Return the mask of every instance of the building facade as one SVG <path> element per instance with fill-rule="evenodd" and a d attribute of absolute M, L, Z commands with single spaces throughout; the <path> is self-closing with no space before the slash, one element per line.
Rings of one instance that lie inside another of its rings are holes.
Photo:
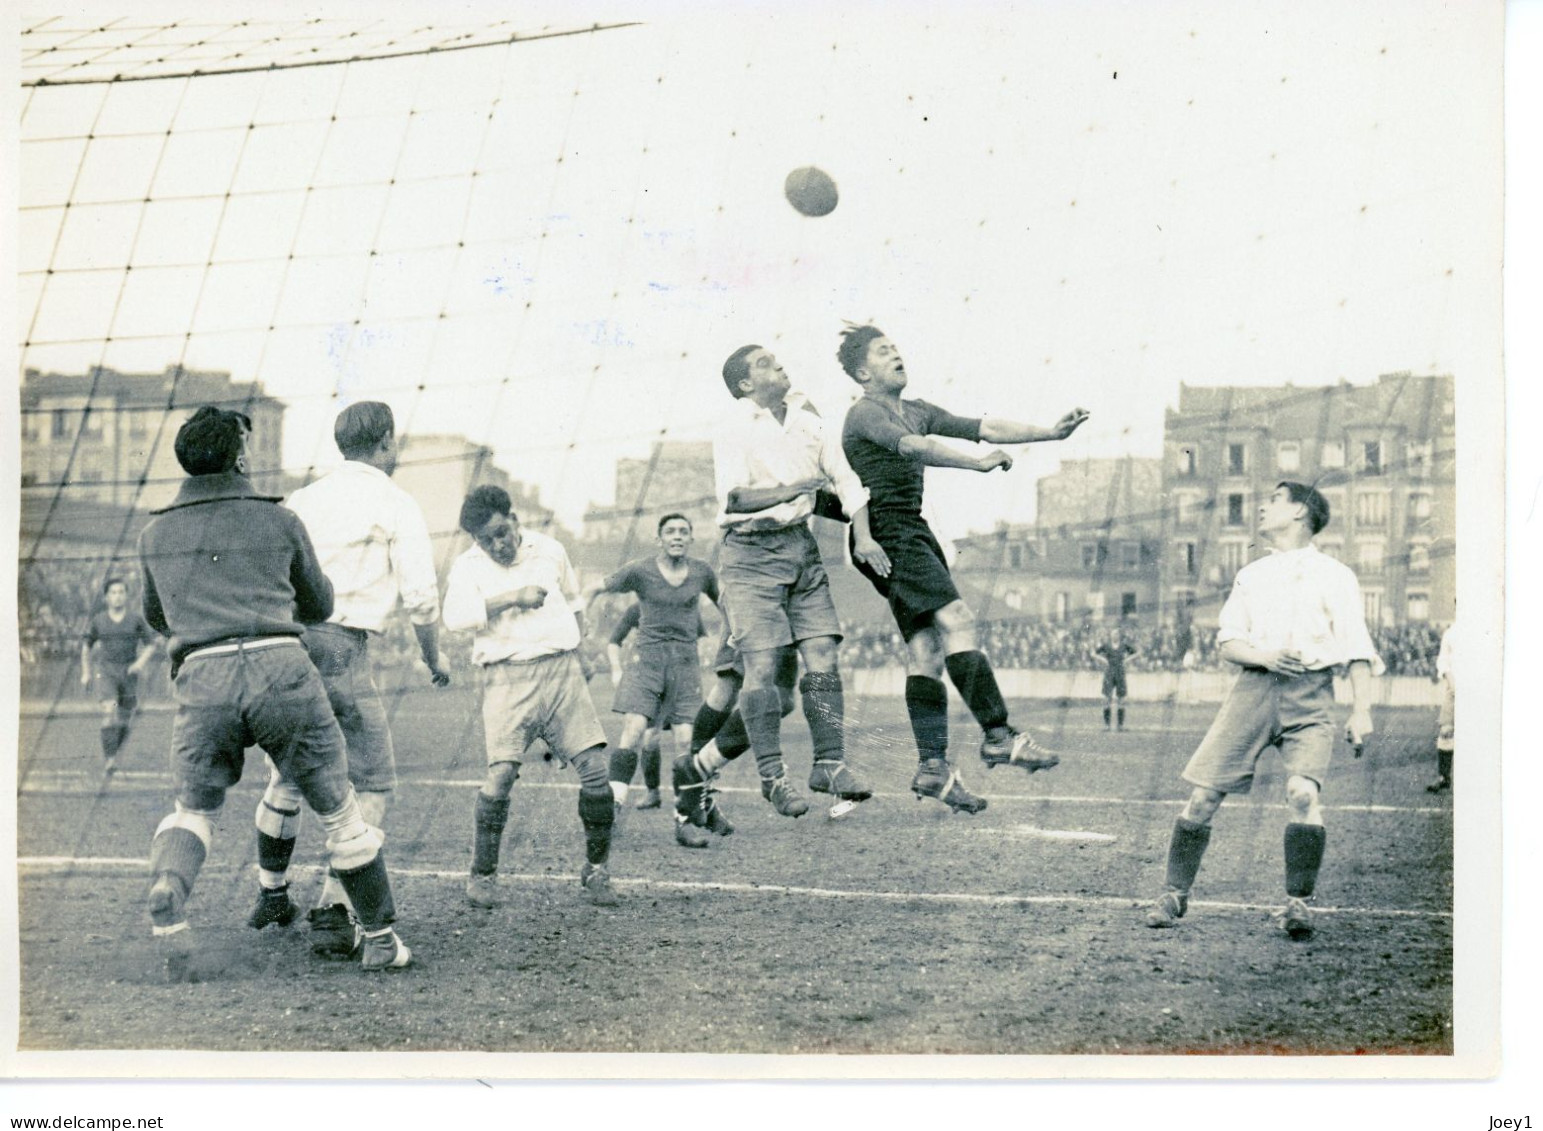
<path fill-rule="evenodd" d="M 1164 436 L 1160 613 L 1166 622 L 1188 615 L 1198 624 L 1213 624 L 1238 570 L 1264 551 L 1257 543 L 1257 510 L 1280 480 L 1294 480 L 1316 485 L 1330 502 L 1331 520 L 1315 540 L 1320 549 L 1354 567 L 1362 586 L 1369 625 L 1390 628 L 1412 623 L 1450 623 L 1455 614 L 1455 415 L 1453 378 L 1396 373 L 1381 376 L 1375 384 L 1320 387 L 1180 387 L 1179 406 L 1166 412 Z"/>

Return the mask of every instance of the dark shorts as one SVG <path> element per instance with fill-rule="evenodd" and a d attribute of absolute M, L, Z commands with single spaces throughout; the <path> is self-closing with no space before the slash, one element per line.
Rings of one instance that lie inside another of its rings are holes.
<path fill-rule="evenodd" d="M 1112 695 L 1121 698 L 1127 697 L 1127 685 L 1126 674 L 1123 668 L 1118 672 L 1106 669 L 1103 676 L 1102 695 L 1107 698 Z"/>
<path fill-rule="evenodd" d="M 889 578 L 882 577 L 854 557 L 855 565 L 887 602 L 903 637 L 908 641 L 919 632 L 933 624 L 934 613 L 960 599 L 951 575 L 942 548 L 927 523 L 919 514 L 903 511 L 870 511 L 871 533 L 890 559 L 891 571 Z"/>
<path fill-rule="evenodd" d="M 1280 748 L 1286 773 L 1310 778 L 1323 787 L 1337 736 L 1332 714 L 1335 705 L 1332 670 L 1314 671 L 1295 678 L 1255 669 L 1242 670 L 1207 733 L 1182 773 L 1184 781 L 1223 793 L 1249 793 L 1260 756 L 1272 745 Z"/>
<path fill-rule="evenodd" d="M 721 677 L 737 678 L 742 681 L 744 674 L 743 658 L 733 640 L 726 618 L 719 637 L 717 650 L 712 666 L 714 673 Z"/>
<path fill-rule="evenodd" d="M 138 675 L 129 671 L 129 665 L 99 660 L 93 667 L 93 693 L 97 701 L 104 704 L 114 703 L 121 712 L 133 712 L 138 706 L 137 688 L 138 684 Z"/>
<path fill-rule="evenodd" d="M 640 715 L 647 719 L 650 726 L 659 727 L 692 722 L 702 704 L 699 658 L 694 644 L 651 644 L 639 646 L 634 660 L 625 670 L 613 700 L 612 709 L 615 713 Z"/>
<path fill-rule="evenodd" d="M 743 651 L 764 651 L 823 637 L 841 638 L 840 624 L 830 593 L 830 586 L 817 543 L 806 524 L 774 530 L 753 532 L 727 531 L 723 539 L 718 570 L 720 579 L 722 602 L 735 643 Z"/>
<path fill-rule="evenodd" d="M 299 641 L 295 639 L 260 647 L 243 646 L 239 651 L 190 655 L 182 662 L 173 687 L 177 706 L 171 741 L 171 763 L 179 800 L 185 807 L 206 812 L 220 807 L 226 790 L 240 780 L 247 746 L 258 745 L 284 779 L 298 785 L 307 802 L 318 813 L 334 813 L 348 799 L 349 786 L 343 736 L 334 717 L 320 676 Z"/>
<path fill-rule="evenodd" d="M 330 703 L 345 740 L 349 778 L 357 791 L 388 792 L 395 788 L 396 780 L 393 745 L 386 710 L 374 681 L 368 650 L 368 633 L 331 624 L 308 626 L 303 640 L 308 654 L 321 675 Z"/>

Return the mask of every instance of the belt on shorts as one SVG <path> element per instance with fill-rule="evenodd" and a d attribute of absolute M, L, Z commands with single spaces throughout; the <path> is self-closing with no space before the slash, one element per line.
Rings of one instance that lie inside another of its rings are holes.
<path fill-rule="evenodd" d="M 748 524 L 733 525 L 725 528 L 723 537 L 765 535 L 776 534 L 799 530 L 808 530 L 807 519 L 788 524 L 769 526 L 759 526 Z"/>
<path fill-rule="evenodd" d="M 195 657 L 228 654 L 286 644 L 300 644 L 299 638 L 292 635 L 269 636 L 233 639 L 195 648 L 184 654 L 181 659 L 185 661 Z"/>

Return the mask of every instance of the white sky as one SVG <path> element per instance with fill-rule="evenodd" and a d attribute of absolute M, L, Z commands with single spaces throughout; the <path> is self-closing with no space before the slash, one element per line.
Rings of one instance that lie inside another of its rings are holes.
<path fill-rule="evenodd" d="M 157 371 L 175 359 L 256 379 L 291 404 L 283 454 L 292 468 L 335 461 L 329 430 L 341 397 L 387 399 L 408 430 L 461 432 L 496 449 L 500 462 L 575 525 L 589 502 L 611 500 L 613 459 L 646 453 L 653 438 L 705 439 L 728 400 L 718 375 L 723 357 L 748 340 L 773 348 L 798 385 L 835 416 L 855 389 L 833 360 L 841 319 L 874 319 L 906 354 L 913 393 L 955 410 L 1048 422 L 1076 403 L 1094 412 L 1074 441 L 1027 450 L 1008 477 L 932 472 L 928 499 L 945 536 L 1033 516 L 1034 478 L 1068 457 L 1159 454 L 1163 407 L 1176 403 L 1179 384 L 1364 382 L 1393 369 L 1494 378 L 1483 308 L 1499 265 L 1498 7 L 1401 2 L 1377 4 L 1019 4 L 657 8 L 643 28 L 437 56 L 241 76 L 45 89 L 23 96 L 19 307 L 24 366 L 75 371 L 94 363 Z M 786 172 L 813 162 L 837 178 L 842 204 L 827 218 L 801 218 L 780 197 Z M 630 17 L 586 5 L 577 23 Z"/>

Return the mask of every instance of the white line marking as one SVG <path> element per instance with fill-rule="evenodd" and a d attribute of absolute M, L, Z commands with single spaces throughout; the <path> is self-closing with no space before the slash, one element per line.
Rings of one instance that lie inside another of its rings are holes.
<path fill-rule="evenodd" d="M 1151 901 L 1147 898 L 1063 894 L 1019 895 L 954 892 L 911 892 L 831 889 L 774 884 L 666 880 L 662 879 L 612 877 L 616 887 L 690 892 L 800 896 L 813 899 L 862 900 L 899 903 L 914 902 L 1002 907 L 1040 905 L 1081 905 L 1139 909 Z M 18 869 L 40 872 L 58 870 L 95 871 L 129 867 L 148 868 L 148 859 L 110 858 L 26 857 L 18 859 Z M 1452 912 L 1391 908 L 1314 906 L 1318 913 L 1418 919 L 1452 919 Z M 501 881 L 509 883 L 578 885 L 578 875 L 500 873 Z M 1190 907 L 1252 913 L 1273 913 L 1280 908 L 1265 904 L 1192 900 Z M 464 870 L 413 869 L 392 868 L 392 875 L 463 882 L 467 874 Z M 319 873 L 319 866 L 296 866 L 291 873 Z M 211 872 L 245 871 L 245 867 L 207 869 Z"/>
<path fill-rule="evenodd" d="M 1030 825 L 1019 825 L 1006 828 L 977 828 L 970 830 L 978 833 L 1060 841 L 1104 843 L 1111 843 L 1117 840 L 1115 835 L 1090 831 L 1045 829 Z"/>
<path fill-rule="evenodd" d="M 1185 797 L 1160 799 L 1048 794 L 1044 795 L 994 794 L 987 797 L 994 804 L 1017 803 L 1039 803 L 1129 806 L 1154 806 L 1176 810 L 1184 805 Z M 79 788 L 56 788 L 51 782 L 62 786 L 72 781 L 101 783 L 103 775 L 74 771 L 55 771 L 29 774 L 17 792 L 24 794 L 79 793 Z M 1450 814 L 1452 809 L 1440 806 L 1401 806 L 1381 804 L 1322 805 L 1325 810 L 1333 812 L 1386 814 Z M 399 785 L 406 787 L 477 789 L 484 783 L 482 779 L 428 779 L 402 778 Z M 515 789 L 545 789 L 572 792 L 579 788 L 576 782 L 552 781 L 548 782 L 519 779 Z M 1285 810 L 1290 807 L 1284 803 L 1253 803 L 1240 796 L 1231 808 Z M 141 771 L 116 774 L 117 778 L 140 777 L 171 785 L 171 774 Z M 758 787 L 721 786 L 716 791 L 731 795 L 760 796 Z M 915 796 L 909 792 L 876 791 L 873 796 L 880 799 L 910 801 Z"/>

